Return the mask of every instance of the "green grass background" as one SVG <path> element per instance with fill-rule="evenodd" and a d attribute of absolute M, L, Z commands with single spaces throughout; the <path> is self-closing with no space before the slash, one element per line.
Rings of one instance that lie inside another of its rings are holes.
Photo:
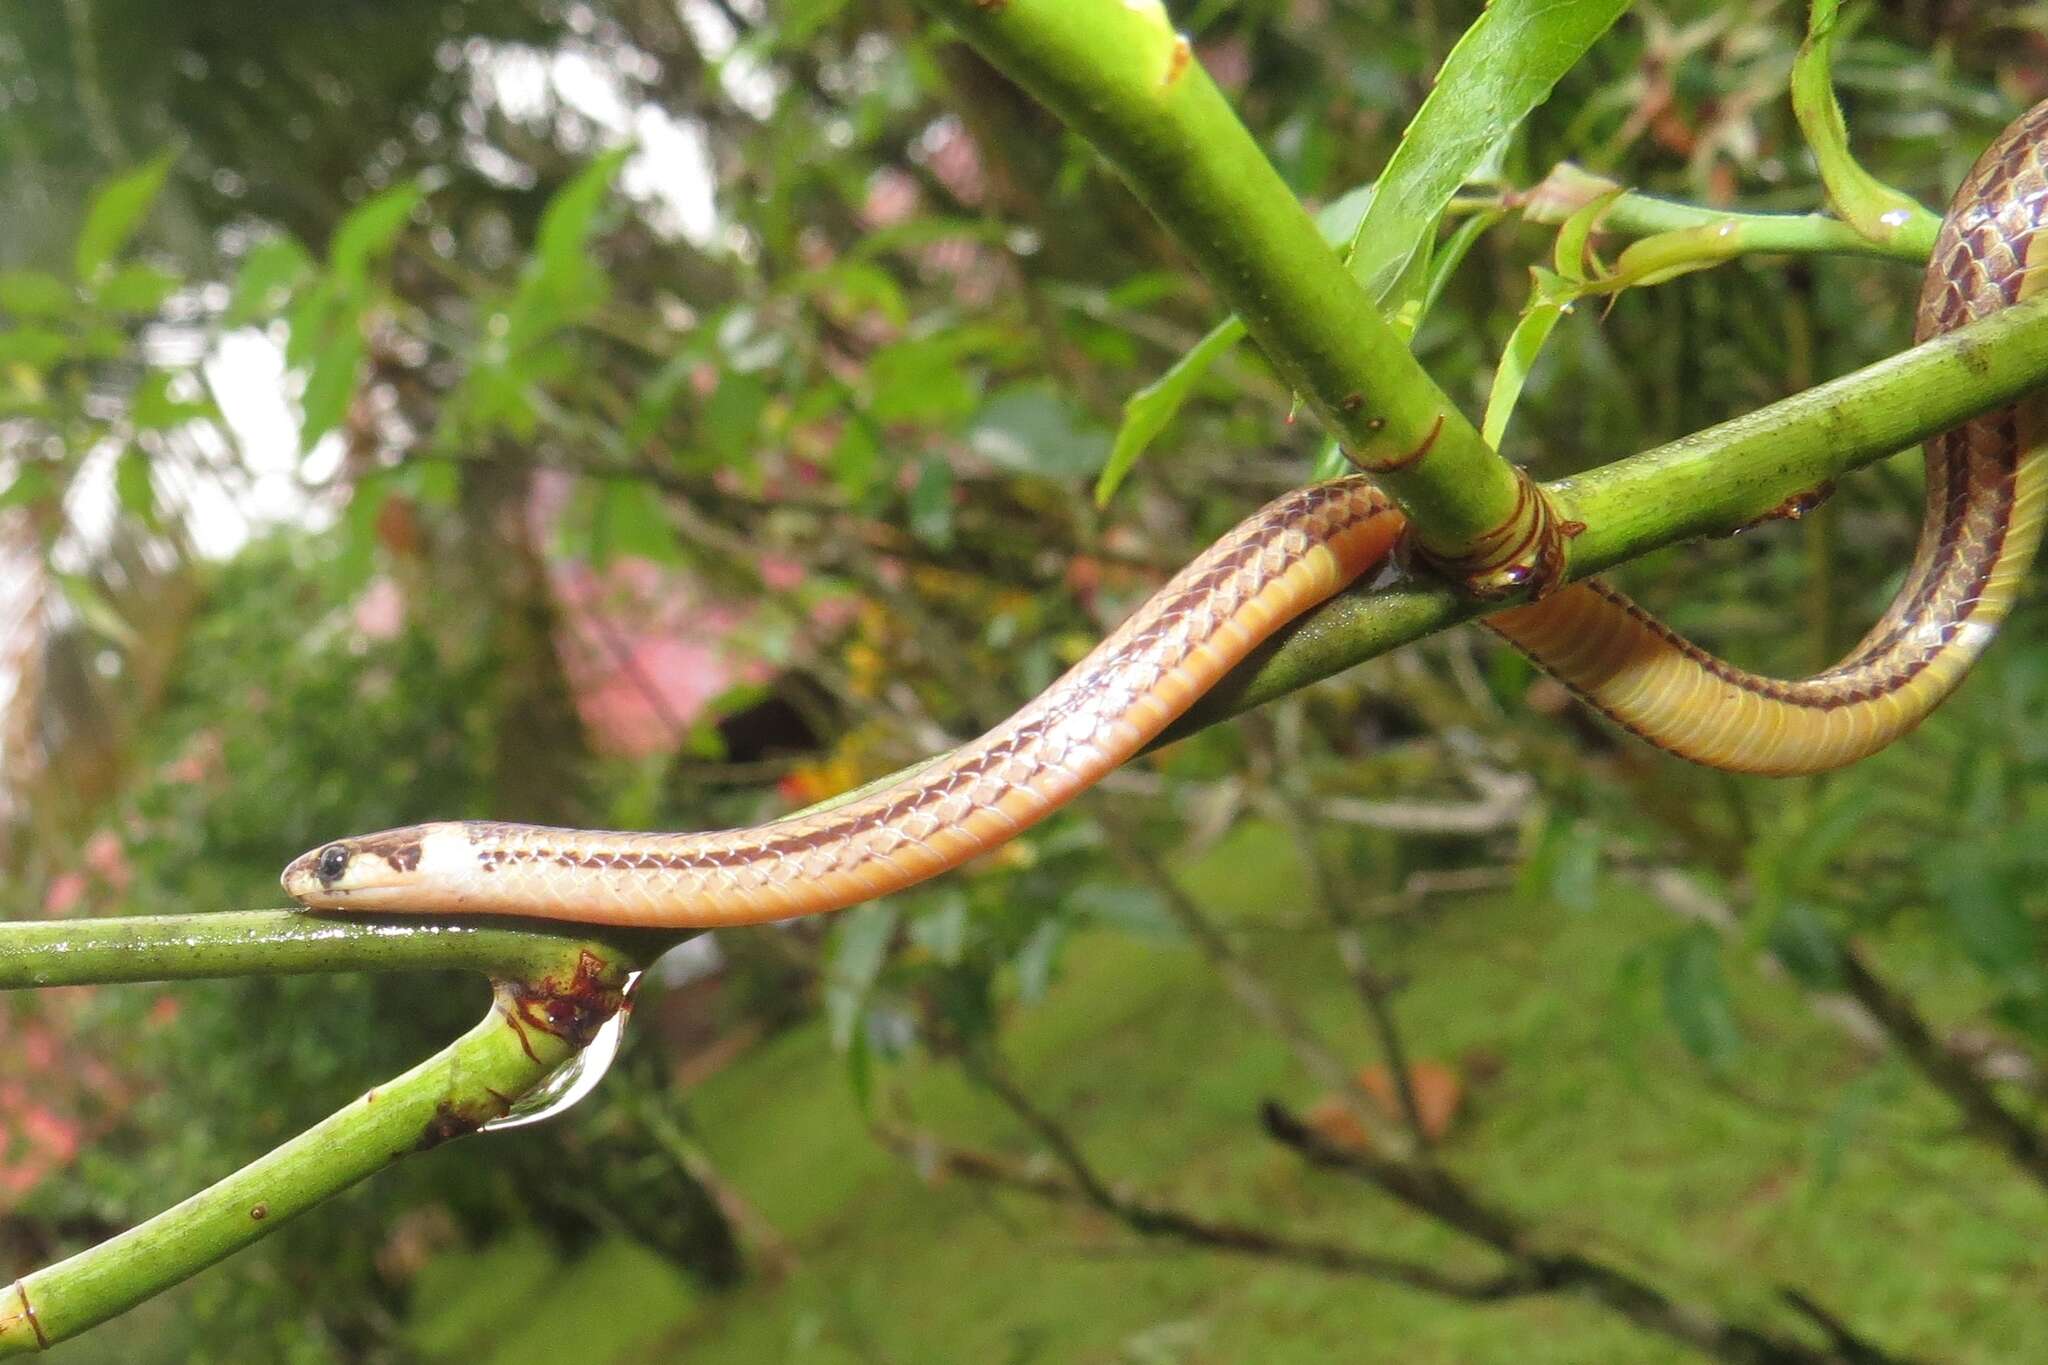
<path fill-rule="evenodd" d="M 1619 1262 L 1678 1297 L 1797 1331 L 1774 1288 L 1795 1285 L 1890 1349 L 1967 1362 L 2048 1359 L 2047 1285 L 2035 1251 L 2048 1200 L 1958 1131 L 1952 1113 L 1914 1080 L 1858 1051 L 1790 986 L 1746 970 L 1732 973 L 1746 1048 L 1725 1075 L 1709 1074 L 1661 1026 L 1655 972 L 1637 964 L 1641 946 L 1679 928 L 1667 912 L 1614 883 L 1592 913 L 1502 899 L 1449 902 L 1396 945 L 1408 982 L 1397 1007 L 1416 1055 L 1454 1060 L 1476 1048 L 1499 1059 L 1499 1076 L 1477 1088 L 1445 1154 L 1460 1174 L 1564 1243 Z M 1694 1359 L 1577 1297 L 1546 1297 L 1476 1308 L 1365 1280 L 1141 1242 L 1104 1218 L 957 1181 L 931 1186 L 874 1143 L 820 1026 L 777 1037 L 697 1089 L 693 1121 L 726 1176 L 789 1238 L 798 1264 L 788 1279 L 709 1296 L 630 1244 L 613 1242 L 564 1265 L 537 1243 L 512 1242 L 438 1259 L 414 1287 L 412 1340 L 435 1360 L 531 1361 L 538 1330 L 587 1361 L 798 1362 L 1559 1362 Z M 1315 1094 L 1283 1046 L 1251 1023 L 1187 945 L 1098 933 L 1071 942 L 1056 989 L 1006 1030 L 1013 1066 L 1043 1105 L 1067 1121 L 1103 1171 L 1160 1201 L 1484 1272 L 1488 1255 L 1340 1176 L 1311 1171 L 1257 1133 L 1255 1107 L 1268 1096 L 1303 1105 Z M 1188 883 L 1214 913 L 1245 927 L 1299 900 L 1298 872 L 1276 831 L 1248 824 L 1189 870 Z M 1319 938 L 1247 933 L 1258 963 L 1350 1056 L 1371 1057 L 1354 1000 Z M 1022 1132 L 949 1070 L 913 1062 L 901 1077 L 920 1120 L 961 1141 L 1030 1151 Z M 1916 987 L 1910 953 L 1887 964 Z"/>

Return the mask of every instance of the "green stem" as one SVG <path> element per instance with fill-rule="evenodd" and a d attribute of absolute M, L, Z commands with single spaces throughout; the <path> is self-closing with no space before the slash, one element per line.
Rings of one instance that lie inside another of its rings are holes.
<path fill-rule="evenodd" d="M 1839 0 L 1812 0 L 1808 34 L 1793 65 L 1790 84 L 1794 112 L 1814 156 L 1831 204 L 1853 229 L 1876 243 L 1895 244 L 1923 261 L 1932 252 L 1941 218 L 1907 195 L 1882 182 L 1856 161 L 1849 148 L 1846 124 L 1831 81 L 1832 46 L 1839 19 Z"/>
<path fill-rule="evenodd" d="M 1587 525 L 1573 546 L 1571 573 L 1577 578 L 1679 541 L 1736 530 L 1857 469 L 2048 384 L 2048 297 L 2027 301 L 1848 375 L 1685 438 L 1545 487 L 1565 513 Z M 1225 677 L 1160 738 L 1165 744 L 1489 609 L 1439 588 L 1407 582 L 1340 595 L 1306 614 Z"/>
<path fill-rule="evenodd" d="M 1615 199 L 1599 217 L 1599 230 L 1634 238 L 1668 233 L 1713 233 L 1728 238 L 1727 254 L 1847 254 L 1925 263 L 1931 245 L 1910 234 L 1893 233 L 1882 239 L 1867 236 L 1840 219 L 1823 214 L 1731 212 L 1628 190 Z M 1541 184 L 1508 199 L 1531 222 L 1560 224 L 1598 196 L 1618 188 L 1618 183 L 1567 162 L 1557 164 Z"/>
<path fill-rule="evenodd" d="M 533 983 L 569 979 L 586 954 L 638 968 L 689 935 L 672 932 L 625 931 L 581 924 L 555 927 L 527 920 L 317 915 L 299 909 L 78 920 L 0 922 L 0 989 L 364 970 L 468 969 L 499 979 Z"/>
<path fill-rule="evenodd" d="M 982 55 L 1057 113 L 1116 168 L 1239 315 L 1285 380 L 1352 454 L 1369 467 L 1388 466 L 1380 479 L 1411 517 L 1427 549 L 1454 559 L 1509 519 L 1517 503 L 1517 477 L 1427 374 L 1331 248 L 1154 0 L 919 0 L 925 9 L 953 24 Z M 1400 463 L 1426 448 L 1429 458 Z"/>
<path fill-rule="evenodd" d="M 0 1356 L 33 1352 L 84 1332 L 267 1235 L 281 1224 L 411 1153 L 475 1131 L 575 1054 L 571 1041 L 519 1022 L 517 1002 L 502 989 L 489 1015 L 456 1042 L 386 1085 L 368 1092 L 317 1125 L 209 1188 L 123 1234 L 0 1289 Z"/>

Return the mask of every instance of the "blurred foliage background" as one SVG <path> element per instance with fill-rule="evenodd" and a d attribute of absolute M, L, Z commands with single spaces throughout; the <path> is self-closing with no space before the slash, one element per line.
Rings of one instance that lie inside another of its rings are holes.
<path fill-rule="evenodd" d="M 1316 439 L 1249 348 L 1219 368 L 1106 510 L 1088 499 L 1124 400 L 1189 347 L 1219 311 L 1165 236 L 1082 144 L 906 0 L 362 0 L 322 7 L 66 0 L 0 15 L 0 848 L 6 917 L 194 911 L 273 904 L 283 862 L 327 836 L 455 815 L 686 829 L 759 822 L 979 733 L 1053 678 L 1181 561 L 1308 470 Z M 1617 736 L 1480 632 L 1445 635 L 1160 753 L 985 863 L 880 907 L 689 946 L 647 985 L 619 1074 L 560 1122 L 434 1151 L 59 1354 L 80 1359 L 465 1360 L 527 1353 L 540 1329 L 602 1360 L 1663 1360 L 1700 1350 L 1580 1286 L 1477 1303 L 1244 1247 L 1223 1252 L 1072 1191 L 1093 1170 L 1119 1199 L 1481 1274 L 1495 1255 L 1379 1187 L 1307 1166 L 1260 1131 L 1262 1100 L 1305 1111 L 1330 1143 L 1434 1144 L 1433 1162 L 1556 1247 L 1815 1348 L 1989 1362 L 2046 1351 L 2043 918 L 2048 841 L 2048 623 L 2032 593 L 1975 679 L 1920 735 L 1842 775 L 1778 783 L 1696 770 Z M 353 977 L 62 991 L 0 999 L 0 1279 L 91 1244 L 225 1173 L 448 1038 L 485 1003 L 472 982 Z M 1531 378 L 1506 447 L 1545 478 L 1607 462 L 1902 348 L 1917 281 L 1895 264 L 1818 258 L 1744 260 L 1568 316 Z M 1792 3 L 1638 5 L 1563 82 L 1473 197 L 1532 185 L 1565 159 L 1634 187 L 1711 205 L 1810 211 L 1822 198 L 1783 91 L 1806 16 Z M 1170 8 L 1291 185 L 1318 205 L 1373 177 L 1476 5 L 1435 0 L 1186 0 Z M 1919 474 L 1911 453 L 1845 485 L 1816 516 L 1630 565 L 1627 587 L 1707 645 L 1780 672 L 1827 663 L 1877 614 L 1912 552 Z M 1996 129 L 2048 88 L 2043 7 L 1897 4 L 1853 16 L 1835 72 L 1865 164 L 1937 207 Z M 1481 237 L 1415 339 L 1432 373 L 1475 413 L 1553 230 L 1508 217 Z M 1364 1066 L 1366 1101 L 1331 1106 L 1332 1071 Z"/>

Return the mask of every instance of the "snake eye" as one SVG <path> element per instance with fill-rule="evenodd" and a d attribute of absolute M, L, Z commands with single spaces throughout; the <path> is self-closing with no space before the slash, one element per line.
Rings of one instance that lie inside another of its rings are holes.
<path fill-rule="evenodd" d="M 332 844 L 320 852 L 316 865 L 316 872 L 323 883 L 331 884 L 340 878 L 348 865 L 350 854 L 346 846 L 341 844 Z"/>

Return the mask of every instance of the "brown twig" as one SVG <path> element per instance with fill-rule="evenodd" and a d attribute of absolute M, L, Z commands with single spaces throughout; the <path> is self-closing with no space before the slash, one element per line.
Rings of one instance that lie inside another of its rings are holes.
<path fill-rule="evenodd" d="M 1268 1229 L 1210 1218 L 1122 1194 L 1094 1169 L 1069 1133 L 1028 1098 L 1001 1069 L 984 1059 L 969 1066 L 970 1073 L 1030 1129 L 1068 1174 L 1064 1177 L 996 1153 L 951 1145 L 929 1134 L 879 1127 L 876 1135 L 887 1146 L 928 1168 L 934 1167 L 962 1177 L 1021 1190 L 1043 1199 L 1092 1207 L 1143 1237 L 1174 1241 L 1201 1248 L 1298 1264 L 1332 1272 L 1362 1275 L 1461 1300 L 1487 1303 L 1536 1290 L 1536 1283 L 1524 1274 L 1502 1274 L 1477 1279 L 1451 1274 L 1428 1265 L 1328 1241 L 1290 1237 Z"/>
<path fill-rule="evenodd" d="M 2043 1188 L 2048 1188 L 2048 1136 L 2008 1108 L 1970 1062 L 1944 1046 L 1910 998 L 1883 980 L 1856 944 L 1839 944 L 1839 965 L 1843 987 L 1874 1018 L 1894 1045 L 1921 1075 L 1961 1110 L 1971 1131 L 2004 1151 L 2017 1166 Z"/>
<path fill-rule="evenodd" d="M 1261 1109 L 1267 1133 L 1315 1166 L 1360 1176 L 1402 1203 L 1492 1248 L 1548 1292 L 1584 1294 L 1650 1331 L 1736 1365 L 1898 1365 L 1902 1358 L 1880 1353 L 1856 1337 L 1857 1353 L 1844 1350 L 1844 1329 L 1828 1328 L 1836 1347 L 1828 1351 L 1755 1327 L 1731 1322 L 1702 1306 L 1677 1302 L 1631 1273 L 1580 1251 L 1545 1249 L 1517 1217 L 1486 1202 L 1443 1170 L 1396 1162 L 1335 1144 L 1281 1105 L 1268 1101 Z"/>

